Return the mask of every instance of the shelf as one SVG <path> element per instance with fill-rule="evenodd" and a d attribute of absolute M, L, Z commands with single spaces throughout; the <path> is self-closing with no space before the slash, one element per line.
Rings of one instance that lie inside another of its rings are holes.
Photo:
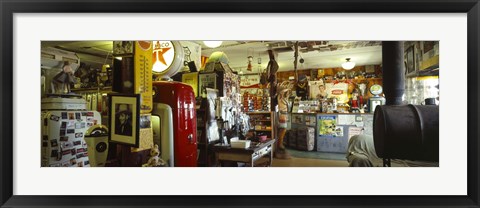
<path fill-rule="evenodd" d="M 272 112 L 268 111 L 255 111 L 251 112 L 245 112 L 248 114 L 269 114 Z"/>
<path fill-rule="evenodd" d="M 112 87 L 108 87 L 100 88 L 96 87 L 98 88 L 75 88 L 70 90 L 73 92 L 90 92 L 103 91 L 101 92 L 108 91 L 112 91 Z"/>
<path fill-rule="evenodd" d="M 250 115 L 250 117 L 249 121 L 251 128 L 250 130 L 256 132 L 256 134 L 269 135 L 269 137 L 275 138 L 275 123 L 274 125 L 275 119 L 275 112 L 267 111 L 254 111 L 252 112 L 248 112 L 246 113 Z M 268 129 L 261 129 L 264 128 L 268 127 Z M 257 127 L 261 127 L 261 128 L 255 128 Z M 261 123 L 264 122 L 263 124 Z"/>

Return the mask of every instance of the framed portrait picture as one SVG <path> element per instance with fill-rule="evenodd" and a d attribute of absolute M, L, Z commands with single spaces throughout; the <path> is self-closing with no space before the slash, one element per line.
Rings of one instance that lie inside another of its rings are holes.
<path fill-rule="evenodd" d="M 414 50 L 415 52 L 415 46 L 413 45 L 406 50 L 406 56 L 405 60 L 406 64 L 406 74 L 410 74 L 415 72 L 416 71 L 415 68 L 416 68 L 415 57 Z"/>
<path fill-rule="evenodd" d="M 110 128 L 109 135 L 109 141 L 112 142 L 127 145 L 134 147 L 139 147 L 139 141 L 140 117 L 140 95 L 138 94 L 131 95 L 125 94 L 109 94 L 110 106 L 110 111 L 109 124 Z"/>

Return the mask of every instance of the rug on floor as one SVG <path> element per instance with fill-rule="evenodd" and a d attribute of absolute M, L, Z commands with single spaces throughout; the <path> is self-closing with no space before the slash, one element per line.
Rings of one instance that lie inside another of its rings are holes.
<path fill-rule="evenodd" d="M 303 151 L 291 149 L 287 148 L 287 152 L 293 157 L 302 158 L 321 159 L 330 160 L 341 160 L 346 161 L 346 154 L 344 153 L 330 153 L 311 151 Z"/>

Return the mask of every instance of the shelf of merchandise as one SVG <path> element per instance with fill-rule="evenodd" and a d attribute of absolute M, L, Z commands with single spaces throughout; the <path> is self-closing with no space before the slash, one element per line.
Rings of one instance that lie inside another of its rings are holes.
<path fill-rule="evenodd" d="M 250 117 L 250 124 L 251 130 L 253 130 L 254 131 L 256 135 L 261 134 L 265 134 L 267 135 L 267 139 L 275 139 L 276 137 L 274 128 L 275 124 L 274 122 L 275 122 L 274 116 L 275 116 L 274 112 L 266 111 L 255 111 L 253 112 L 247 112 L 247 113 Z M 256 128 L 257 125 L 261 125 L 258 123 L 263 123 L 261 129 Z M 269 128 L 265 127 L 268 126 Z"/>

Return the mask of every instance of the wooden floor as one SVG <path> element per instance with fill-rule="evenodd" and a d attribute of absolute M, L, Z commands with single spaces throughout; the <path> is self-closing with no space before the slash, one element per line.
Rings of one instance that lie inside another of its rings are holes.
<path fill-rule="evenodd" d="M 280 159 L 274 158 L 272 164 L 273 167 L 348 167 L 348 161 L 334 160 L 310 159 L 311 158 L 298 158 L 292 157 L 289 159 Z"/>
<path fill-rule="evenodd" d="M 290 159 L 279 159 L 274 157 L 272 163 L 272 167 L 348 167 L 348 162 L 345 160 L 334 160 L 318 159 L 304 158 L 290 157 Z M 255 166 L 259 167 L 263 167 L 268 166 L 269 160 L 268 158 L 264 157 L 255 162 Z"/>

